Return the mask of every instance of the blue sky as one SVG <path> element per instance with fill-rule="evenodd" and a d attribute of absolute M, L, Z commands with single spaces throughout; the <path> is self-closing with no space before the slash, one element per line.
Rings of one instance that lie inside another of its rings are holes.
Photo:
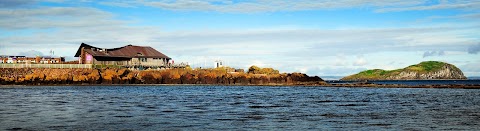
<path fill-rule="evenodd" d="M 228 0 L 160 0 L 156 1 L 144 0 L 116 1 L 70 0 L 0 0 L 0 55 L 49 55 L 49 51 L 53 50 L 56 56 L 64 56 L 71 60 L 81 42 L 100 47 L 113 48 L 129 44 L 151 46 L 171 57 L 177 62 L 187 62 L 195 67 L 213 67 L 213 62 L 218 59 L 223 60 L 228 66 L 245 69 L 252 65 L 277 68 L 282 72 L 302 72 L 310 75 L 329 76 L 344 76 L 368 69 L 395 69 L 425 61 L 434 60 L 447 62 L 456 65 L 468 76 L 480 76 L 480 0 L 385 0 L 381 1 L 359 0 Z"/>

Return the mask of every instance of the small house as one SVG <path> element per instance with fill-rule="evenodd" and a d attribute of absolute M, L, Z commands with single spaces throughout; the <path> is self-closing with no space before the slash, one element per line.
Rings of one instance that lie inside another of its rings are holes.
<path fill-rule="evenodd" d="M 149 46 L 143 46 L 127 45 L 122 47 L 114 48 L 101 48 L 82 43 L 76 53 L 74 57 L 79 57 L 79 64 L 94 64 L 128 66 L 135 66 L 158 67 L 167 67 L 169 62 L 171 58 Z"/>

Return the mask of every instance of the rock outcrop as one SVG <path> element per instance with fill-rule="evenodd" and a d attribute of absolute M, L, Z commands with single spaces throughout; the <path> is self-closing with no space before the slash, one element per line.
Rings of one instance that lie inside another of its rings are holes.
<path fill-rule="evenodd" d="M 74 84 L 158 84 L 211 84 L 234 85 L 322 85 L 327 83 L 317 76 L 312 77 L 305 74 L 297 73 L 285 73 L 281 74 L 277 73 L 269 74 L 259 74 L 240 72 L 230 72 L 224 68 L 208 69 L 179 69 L 157 70 L 146 70 L 142 71 L 123 69 L 44 69 L 19 68 L 19 69 L 12 68 L 8 69 L 0 69 L 0 85 L 51 85 Z"/>
<path fill-rule="evenodd" d="M 362 72 L 342 78 L 341 80 L 352 80 L 356 81 L 363 80 L 424 80 L 447 79 L 466 79 L 462 71 L 454 65 L 442 62 L 434 61 L 427 61 L 401 69 L 393 70 L 384 70 L 378 69 L 362 71 Z"/>

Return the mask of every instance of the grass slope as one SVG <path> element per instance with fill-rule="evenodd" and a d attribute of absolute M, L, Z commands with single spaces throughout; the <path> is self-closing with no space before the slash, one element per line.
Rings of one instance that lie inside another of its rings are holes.
<path fill-rule="evenodd" d="M 363 71 L 357 74 L 352 75 L 342 78 L 342 80 L 356 80 L 375 79 L 384 79 L 390 76 L 398 75 L 400 73 L 404 71 L 413 71 L 421 73 L 433 72 L 443 69 L 441 68 L 448 64 L 449 63 L 447 63 L 436 61 L 426 61 L 418 64 L 412 65 L 402 69 L 391 70 L 387 70 L 377 69 Z M 454 66 L 453 66 L 453 67 L 457 68 Z"/>

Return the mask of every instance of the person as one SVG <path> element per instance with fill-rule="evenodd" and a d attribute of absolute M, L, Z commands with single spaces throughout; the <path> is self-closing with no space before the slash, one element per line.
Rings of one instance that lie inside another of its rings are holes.
<path fill-rule="evenodd" d="M 168 65 L 170 68 L 173 64 L 173 60 L 169 60 L 171 61 L 168 61 Z"/>

